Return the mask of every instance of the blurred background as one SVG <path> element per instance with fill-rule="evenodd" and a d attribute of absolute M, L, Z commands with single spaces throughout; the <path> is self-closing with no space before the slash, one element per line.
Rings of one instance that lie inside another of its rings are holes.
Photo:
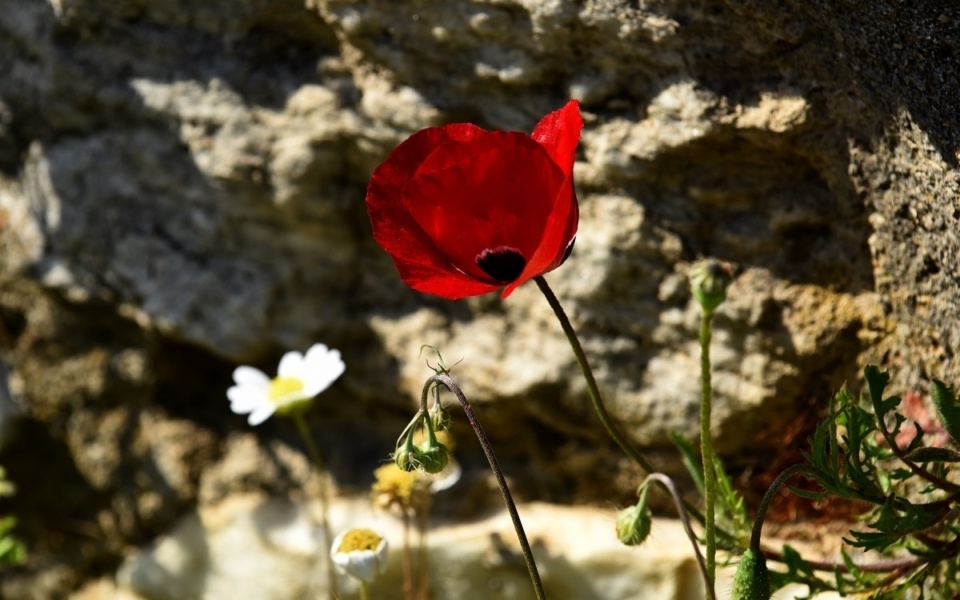
<path fill-rule="evenodd" d="M 280 355 L 321 342 L 341 350 L 348 369 L 308 415 L 337 492 L 334 524 L 373 518 L 392 531 L 391 517 L 370 512 L 369 485 L 414 411 L 428 369 L 420 345 L 438 347 L 484 422 L 548 563 L 545 579 L 558 598 L 697 598 L 694 566 L 672 522 L 663 522 L 660 542 L 642 550 L 619 548 L 612 533 L 613 510 L 632 501 L 640 475 L 598 427 L 566 340 L 544 299 L 528 284 L 503 301 L 495 294 L 452 303 L 409 291 L 371 235 L 363 201 L 368 175 L 398 143 L 420 128 L 455 121 L 529 132 L 542 115 L 579 98 L 585 123 L 575 171 L 582 220 L 574 254 L 548 278 L 579 332 L 613 416 L 660 468 L 683 478 L 669 432 L 695 438 L 698 391 L 697 311 L 685 276 L 691 262 L 710 255 L 733 265 L 738 276 L 714 322 L 715 438 L 748 503 L 797 455 L 831 394 L 870 361 L 891 369 L 897 391 L 924 389 L 930 376 L 957 382 L 960 114 L 960 10 L 953 2 L 880 0 L 444 0 L 2 0 L 0 15 L 0 461 L 17 493 L 0 501 L 0 515 L 15 515 L 28 562 L 0 572 L 3 598 L 311 598 L 325 583 L 309 515 L 311 482 L 304 448 L 290 423 L 275 418 L 255 429 L 229 411 L 225 393 L 237 364 L 252 364 L 273 375 Z M 462 480 L 435 501 L 437 598 L 526 598 L 528 582 L 497 509 L 499 501 L 464 418 L 453 416 Z"/>

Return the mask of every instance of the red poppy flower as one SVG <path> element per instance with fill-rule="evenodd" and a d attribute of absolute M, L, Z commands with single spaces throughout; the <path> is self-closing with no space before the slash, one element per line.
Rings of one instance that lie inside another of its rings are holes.
<path fill-rule="evenodd" d="M 519 285 L 560 265 L 571 251 L 578 223 L 578 206 L 572 178 L 575 151 L 582 126 L 577 101 L 570 101 L 562 108 L 544 117 L 530 136 L 517 132 L 487 131 L 471 124 L 453 124 L 421 130 L 400 144 L 374 172 L 367 190 L 366 203 L 376 241 L 390 254 L 404 282 L 413 289 L 454 300 L 502 289 L 504 299 Z"/>

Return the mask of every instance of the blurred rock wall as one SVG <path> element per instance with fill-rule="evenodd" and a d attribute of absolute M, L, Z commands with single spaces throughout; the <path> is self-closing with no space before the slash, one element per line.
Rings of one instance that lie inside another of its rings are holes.
<path fill-rule="evenodd" d="M 429 371 L 419 353 L 423 343 L 438 347 L 485 418 L 508 463 L 535 474 L 524 481 L 529 498 L 597 501 L 630 492 L 636 475 L 607 441 L 590 412 L 575 362 L 544 299 L 528 284 L 504 302 L 494 295 L 452 303 L 408 291 L 371 237 L 362 198 L 369 173 L 395 145 L 419 128 L 455 120 L 525 131 L 571 96 L 581 100 L 585 124 L 576 169 L 582 217 L 574 256 L 548 278 L 580 333 L 612 412 L 633 438 L 670 469 L 668 431 L 696 431 L 698 313 L 687 289 L 685 270 L 698 257 L 712 256 L 735 264 L 739 275 L 715 322 L 716 436 L 728 456 L 787 443 L 784 437 L 868 360 L 893 368 L 900 388 L 919 387 L 928 376 L 959 380 L 958 161 L 960 157 L 960 9 L 949 1 L 758 0 L 378 0 L 3 0 L 0 41 L 0 421 L 7 445 L 0 457 L 21 489 L 13 504 L 36 548 L 22 584 L 56 591 L 86 572 L 113 568 L 124 545 L 151 539 L 189 506 L 221 498 L 235 488 L 275 486 L 293 473 L 272 449 L 260 463 L 230 471 L 248 426 L 228 413 L 223 394 L 233 365 L 246 361 L 270 370 L 281 353 L 320 341 L 341 349 L 349 368 L 313 422 L 342 485 L 363 484 L 358 468 L 386 455 Z M 287 429 L 272 423 L 256 431 L 267 448 L 296 446 Z"/>

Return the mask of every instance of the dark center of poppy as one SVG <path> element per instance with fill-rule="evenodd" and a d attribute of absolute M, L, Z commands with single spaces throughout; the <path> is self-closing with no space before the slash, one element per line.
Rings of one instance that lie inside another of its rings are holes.
<path fill-rule="evenodd" d="M 476 258 L 477 265 L 497 282 L 509 283 L 517 279 L 524 270 L 526 263 L 525 259 L 518 249 L 504 246 L 491 249 L 486 249 L 479 253 Z"/>

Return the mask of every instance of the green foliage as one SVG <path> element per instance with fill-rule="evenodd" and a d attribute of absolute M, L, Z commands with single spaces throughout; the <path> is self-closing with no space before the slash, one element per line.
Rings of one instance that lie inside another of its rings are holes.
<path fill-rule="evenodd" d="M 698 454 L 694 451 L 693 446 L 676 431 L 670 433 L 671 440 L 677 448 L 681 455 L 682 462 L 690 474 L 701 496 L 704 492 L 703 471 Z"/>
<path fill-rule="evenodd" d="M 954 467 L 960 460 L 960 450 L 946 446 L 942 434 L 937 440 L 917 423 L 906 429 L 907 417 L 900 412 L 901 397 L 884 395 L 890 376 L 873 366 L 865 368 L 866 393 L 858 400 L 843 388 L 834 398 L 828 415 L 819 423 L 803 456 L 807 464 L 801 472 L 816 484 L 816 490 L 790 488 L 796 495 L 815 500 L 837 498 L 861 503 L 868 508 L 861 518 L 865 526 L 852 529 L 843 541 L 847 544 L 829 576 L 823 565 L 808 562 L 789 546 L 782 549 L 781 564 L 769 574 L 773 590 L 794 582 L 808 586 L 810 597 L 829 590 L 845 595 L 861 594 L 877 599 L 957 597 L 960 592 L 958 572 L 960 565 L 960 488 Z M 941 424 L 956 445 L 960 431 L 960 411 L 952 389 L 939 382 L 933 382 L 932 395 Z M 855 562 L 849 552 L 854 550 L 860 555 Z"/>
<path fill-rule="evenodd" d="M 943 383 L 935 379 L 932 384 L 932 397 L 942 424 L 951 437 L 955 444 L 960 443 L 960 405 L 957 404 L 954 391 L 952 387 L 948 387 Z"/>
<path fill-rule="evenodd" d="M 715 458 L 717 489 L 716 521 L 718 526 L 717 537 L 718 547 L 731 552 L 739 552 L 750 536 L 751 524 L 742 496 L 736 491 L 719 458 Z M 703 470 L 699 455 L 694 450 L 692 445 L 677 432 L 671 432 L 671 438 L 681 455 L 682 461 L 690 474 L 698 490 L 703 494 Z"/>
<path fill-rule="evenodd" d="M 742 496 L 734 490 L 732 483 L 719 458 L 715 458 L 718 499 L 717 504 L 717 524 L 736 539 L 743 540 L 750 538 L 751 523 Z M 734 550 L 735 546 L 725 543 L 729 539 L 724 536 L 718 536 L 718 542 L 723 549 Z"/>
<path fill-rule="evenodd" d="M 0 568 L 7 565 L 15 565 L 22 564 L 26 559 L 26 554 L 25 549 L 21 542 L 14 537 L 13 530 L 16 524 L 16 519 L 10 515 L 5 517 L 0 517 Z M 4 468 L 0 466 L 0 497 L 10 496 L 15 493 L 15 488 L 6 478 L 6 473 Z"/>

